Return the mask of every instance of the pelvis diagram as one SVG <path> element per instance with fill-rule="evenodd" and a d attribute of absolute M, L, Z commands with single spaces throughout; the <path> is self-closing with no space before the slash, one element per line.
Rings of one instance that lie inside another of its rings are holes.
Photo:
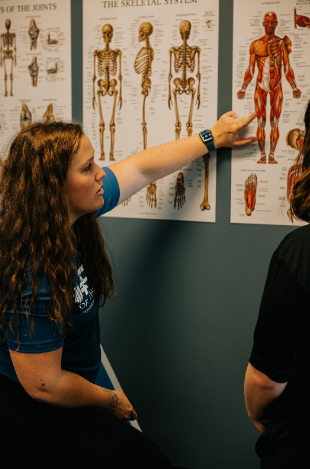
<path fill-rule="evenodd" d="M 193 132 L 193 113 L 195 96 L 197 109 L 200 107 L 200 84 L 201 80 L 200 67 L 200 55 L 201 51 L 198 46 L 190 46 L 188 42 L 191 30 L 191 23 L 187 21 L 181 21 L 179 28 L 182 41 L 182 45 L 172 47 L 169 51 L 170 60 L 168 78 L 168 106 L 170 110 L 174 104 L 176 117 L 175 130 L 175 140 L 179 139 L 182 125 L 180 118 L 178 97 L 183 95 L 189 98 L 189 113 L 186 125 L 187 135 L 191 136 Z M 101 102 L 102 98 L 113 97 L 113 107 L 110 125 L 111 139 L 110 160 L 115 162 L 114 151 L 116 126 L 115 121 L 115 114 L 118 92 L 119 94 L 119 111 L 122 106 L 122 86 L 121 63 L 122 52 L 118 49 L 111 49 L 110 45 L 113 35 L 113 27 L 109 24 L 105 24 L 102 29 L 102 37 L 106 45 L 103 50 L 97 50 L 93 52 L 94 63 L 92 103 L 94 110 L 96 105 L 96 95 L 99 106 L 99 134 L 101 154 L 100 159 L 105 160 L 104 145 L 104 136 L 105 124 L 103 116 L 103 106 Z M 141 75 L 141 92 L 143 96 L 142 107 L 142 124 L 143 150 L 147 148 L 147 134 L 146 109 L 147 99 L 150 95 L 152 82 L 152 64 L 154 60 L 154 51 L 151 44 L 151 36 L 154 29 L 152 23 L 144 22 L 139 25 L 138 36 L 138 42 L 144 44 L 135 57 L 134 68 L 135 72 Z M 174 207 L 182 208 L 185 202 L 184 173 L 179 173 L 176 183 Z M 208 188 L 209 154 L 206 154 L 203 158 L 205 169 L 204 197 L 200 206 L 201 210 L 210 209 L 210 205 L 208 201 Z M 157 208 L 157 186 L 155 181 L 147 186 L 146 201 L 151 208 Z M 119 59 L 119 93 L 117 87 L 117 80 L 113 78 L 117 73 L 117 59 Z M 172 66 L 176 75 L 173 81 L 173 90 L 170 82 L 173 78 Z M 196 80 L 192 75 L 196 67 Z M 130 198 L 122 204 L 127 206 Z M 197 89 L 194 87 L 197 79 Z M 96 73 L 99 75 L 98 83 Z"/>

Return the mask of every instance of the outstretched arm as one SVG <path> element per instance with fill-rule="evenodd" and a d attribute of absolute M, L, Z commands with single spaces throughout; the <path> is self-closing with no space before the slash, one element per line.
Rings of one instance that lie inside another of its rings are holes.
<path fill-rule="evenodd" d="M 120 188 L 120 197 L 119 204 L 152 182 L 157 180 L 182 168 L 207 153 L 207 148 L 201 140 L 199 134 L 189 137 L 173 141 L 169 143 L 156 146 L 142 151 L 108 167 L 116 174 Z M 213 135 L 215 147 L 235 147 L 249 144 L 257 140 L 256 136 L 244 139 L 239 139 L 238 134 L 242 130 L 256 117 L 256 113 L 253 113 L 246 119 L 242 117 L 236 118 L 232 117 L 235 113 L 231 111 L 224 114 L 210 129 Z"/>

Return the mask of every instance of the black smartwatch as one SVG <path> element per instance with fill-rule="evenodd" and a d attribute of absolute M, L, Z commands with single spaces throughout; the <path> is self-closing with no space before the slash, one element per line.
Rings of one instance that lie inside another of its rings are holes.
<path fill-rule="evenodd" d="M 215 148 L 213 136 L 210 130 L 205 130 L 201 132 L 200 131 L 199 135 L 202 141 L 206 146 L 209 152 L 210 152 L 216 149 Z"/>

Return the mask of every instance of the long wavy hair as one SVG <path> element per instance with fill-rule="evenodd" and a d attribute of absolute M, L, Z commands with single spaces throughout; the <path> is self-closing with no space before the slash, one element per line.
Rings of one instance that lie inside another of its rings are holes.
<path fill-rule="evenodd" d="M 100 297 L 101 306 L 114 295 L 112 271 L 105 249 L 105 244 L 93 212 L 83 215 L 71 226 L 69 216 L 69 203 L 66 186 L 66 181 L 69 164 L 78 151 L 83 130 L 81 124 L 58 121 L 48 123 L 36 122 L 21 130 L 10 145 L 8 155 L 2 164 L 0 183 L 1 212 L 0 217 L 0 332 L 1 344 L 5 339 L 5 317 L 9 304 L 12 311 L 9 323 L 9 327 L 18 343 L 18 351 L 20 343 L 16 327 L 19 321 L 18 310 L 20 306 L 26 307 L 27 321 L 29 316 L 33 319 L 28 330 L 32 340 L 32 329 L 37 308 L 36 303 L 40 279 L 43 275 L 48 279 L 51 291 L 51 299 L 48 312 L 51 321 L 55 322 L 59 328 L 64 328 L 63 338 L 67 336 L 73 319 L 73 287 L 75 265 L 73 255 L 77 256 L 83 264 L 90 285 Z M 22 304 L 22 280 L 31 272 L 33 294 L 26 304 Z"/>
<path fill-rule="evenodd" d="M 294 218 L 308 222 L 310 222 L 310 101 L 309 101 L 304 115 L 305 133 L 303 144 L 301 150 L 296 159 L 295 164 L 301 166 L 301 171 L 293 186 L 290 201 L 290 209 Z"/>

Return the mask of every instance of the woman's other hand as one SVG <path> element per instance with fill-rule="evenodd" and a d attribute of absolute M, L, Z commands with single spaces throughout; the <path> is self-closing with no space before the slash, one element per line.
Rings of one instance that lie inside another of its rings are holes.
<path fill-rule="evenodd" d="M 221 116 L 220 118 L 212 128 L 210 128 L 214 139 L 214 144 L 216 148 L 225 147 L 237 147 L 249 144 L 257 141 L 257 137 L 251 137 L 240 139 L 238 134 L 247 127 L 248 124 L 251 123 L 256 116 L 256 113 L 254 112 L 247 118 L 241 117 L 237 117 L 234 111 L 229 111 Z"/>
<path fill-rule="evenodd" d="M 116 391 L 107 389 L 103 389 L 110 394 L 111 398 L 110 402 L 106 408 L 112 413 L 123 420 L 130 420 L 132 421 L 137 419 L 137 414 L 128 399 L 124 392 L 120 391 Z"/>

